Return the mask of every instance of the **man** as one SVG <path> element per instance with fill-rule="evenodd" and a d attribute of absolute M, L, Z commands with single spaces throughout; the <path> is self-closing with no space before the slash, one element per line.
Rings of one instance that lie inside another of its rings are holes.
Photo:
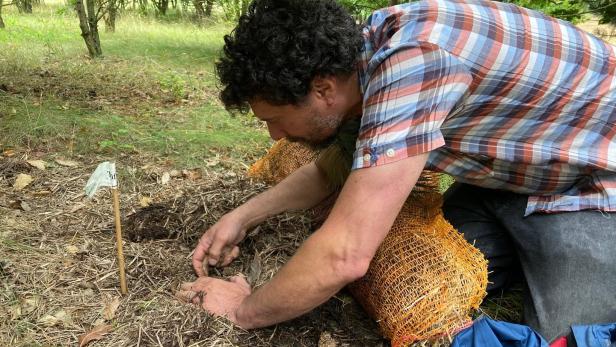
<path fill-rule="evenodd" d="M 549 340 L 567 333 L 570 324 L 616 321 L 616 133 L 616 48 L 566 23 L 510 4 L 478 0 L 426 0 L 375 11 L 362 29 L 338 4 L 329 0 L 255 0 L 232 34 L 225 37 L 224 54 L 217 67 L 223 88 L 221 98 L 227 107 L 251 111 L 267 124 L 272 139 L 285 137 L 311 143 L 326 143 L 345 121 L 361 118 L 351 172 L 329 217 L 270 282 L 253 292 L 243 278 L 235 277 L 228 281 L 204 277 L 202 262 L 225 267 L 239 254 L 238 245 L 249 228 L 282 211 L 312 207 L 331 193 L 324 176 L 315 164 L 306 165 L 276 186 L 238 207 L 205 232 L 194 252 L 193 264 L 200 279 L 183 285 L 179 295 L 192 302 L 197 292 L 205 292 L 204 310 L 225 316 L 243 328 L 263 327 L 296 317 L 320 305 L 351 281 L 361 278 L 424 167 L 452 174 L 459 184 L 447 194 L 444 210 L 448 219 L 484 253 L 490 264 L 490 291 L 504 289 L 515 275 L 519 263 L 529 289 L 524 312 L 525 321 Z"/>

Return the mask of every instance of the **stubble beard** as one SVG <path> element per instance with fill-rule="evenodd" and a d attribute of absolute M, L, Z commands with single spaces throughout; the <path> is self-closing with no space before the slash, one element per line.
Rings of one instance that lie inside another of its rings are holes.
<path fill-rule="evenodd" d="M 287 138 L 292 142 L 298 142 L 303 143 L 315 149 L 321 149 L 326 147 L 333 143 L 343 121 L 344 115 L 321 115 L 315 110 L 311 114 L 309 126 L 310 128 L 310 133 L 309 137 L 303 138 Z"/>

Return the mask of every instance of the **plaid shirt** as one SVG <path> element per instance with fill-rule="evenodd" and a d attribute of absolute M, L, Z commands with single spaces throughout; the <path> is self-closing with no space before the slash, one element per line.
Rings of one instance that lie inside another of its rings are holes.
<path fill-rule="evenodd" d="M 426 168 L 449 173 L 459 181 L 484 187 L 508 190 L 529 195 L 526 215 L 536 212 L 574 211 L 588 209 L 616 212 L 616 48 L 566 22 L 551 18 L 537 12 L 509 4 L 482 0 L 426 0 L 388 8 L 372 13 L 364 29 L 364 45 L 359 72 L 364 108 L 352 169 L 379 165 L 431 151 Z"/>

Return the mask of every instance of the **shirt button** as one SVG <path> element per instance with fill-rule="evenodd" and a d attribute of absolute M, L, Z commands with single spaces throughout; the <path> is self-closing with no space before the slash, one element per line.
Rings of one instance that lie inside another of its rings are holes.
<path fill-rule="evenodd" d="M 370 154 L 366 154 L 363 156 L 363 160 L 366 161 L 370 161 L 371 157 L 371 156 Z"/>
<path fill-rule="evenodd" d="M 394 157 L 395 155 L 395 150 L 391 148 L 386 151 L 386 155 L 389 157 Z"/>

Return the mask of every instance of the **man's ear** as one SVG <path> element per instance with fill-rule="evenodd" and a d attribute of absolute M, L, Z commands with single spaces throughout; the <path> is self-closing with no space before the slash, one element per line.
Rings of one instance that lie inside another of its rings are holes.
<path fill-rule="evenodd" d="M 317 99 L 323 100 L 329 105 L 334 104 L 336 95 L 337 85 L 337 80 L 332 76 L 322 77 L 317 76 L 313 80 L 311 84 L 311 91 Z"/>

